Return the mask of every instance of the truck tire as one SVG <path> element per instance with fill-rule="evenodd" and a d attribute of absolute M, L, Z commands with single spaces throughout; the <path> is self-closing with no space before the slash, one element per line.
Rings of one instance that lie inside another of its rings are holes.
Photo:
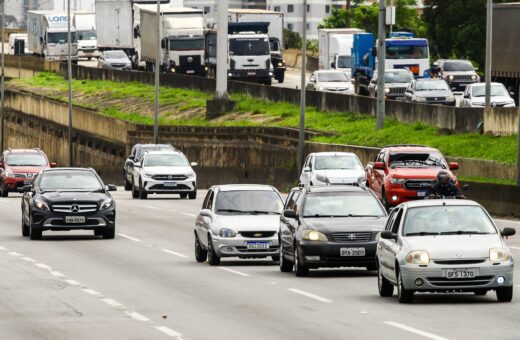
<path fill-rule="evenodd" d="M 280 83 L 280 84 L 284 82 L 284 80 L 285 74 L 283 73 L 279 75 L 277 79 L 278 83 Z"/>

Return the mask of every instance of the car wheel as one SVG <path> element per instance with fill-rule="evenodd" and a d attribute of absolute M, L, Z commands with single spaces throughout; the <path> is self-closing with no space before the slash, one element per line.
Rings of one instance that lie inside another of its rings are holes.
<path fill-rule="evenodd" d="M 400 303 L 413 303 L 414 293 L 412 290 L 405 289 L 403 285 L 402 276 L 399 268 L 398 270 L 397 274 L 398 282 L 397 286 L 398 294 L 398 299 Z"/>
<path fill-rule="evenodd" d="M 139 198 L 139 192 L 136 187 L 134 182 L 132 180 L 132 198 L 136 199 Z"/>
<path fill-rule="evenodd" d="M 305 277 L 309 275 L 309 269 L 302 263 L 300 259 L 300 255 L 296 244 L 295 247 L 295 252 L 294 250 L 295 262 L 294 266 L 295 270 L 295 273 L 297 277 Z"/>
<path fill-rule="evenodd" d="M 380 296 L 385 297 L 390 297 L 393 295 L 394 287 L 383 275 L 381 271 L 380 267 L 378 267 L 378 288 Z"/>
<path fill-rule="evenodd" d="M 500 302 L 511 302 L 513 297 L 513 286 L 509 286 L 511 287 L 505 287 L 497 288 L 496 291 L 497 300 Z"/>
<path fill-rule="evenodd" d="M 142 199 L 147 199 L 148 194 L 147 193 L 143 186 L 141 181 L 140 180 L 139 187 L 139 198 Z"/>
<path fill-rule="evenodd" d="M 200 242 L 196 233 L 195 234 L 195 258 L 197 262 L 201 263 L 206 261 L 208 253 L 207 250 L 204 249 L 200 243 Z"/>
<path fill-rule="evenodd" d="M 281 273 L 282 272 L 292 272 L 294 267 L 294 263 L 291 262 L 286 259 L 282 244 L 280 242 L 280 259 L 279 264 Z"/>
<path fill-rule="evenodd" d="M 4 197 L 8 197 L 9 193 L 4 183 L 3 183 L 1 187 L 1 196 Z"/>
<path fill-rule="evenodd" d="M 127 180 L 127 176 L 125 172 L 124 179 L 124 189 L 125 191 L 129 191 L 132 190 L 132 183 Z"/>
<path fill-rule="evenodd" d="M 485 289 L 478 289 L 480 290 L 475 290 L 474 293 L 476 296 L 482 296 L 486 295 L 488 291 Z"/>
<path fill-rule="evenodd" d="M 111 227 L 108 227 L 102 231 L 102 235 L 103 239 L 114 239 L 115 237 L 115 226 Z"/>
<path fill-rule="evenodd" d="M 33 240 L 41 240 L 42 238 L 42 230 L 39 228 L 35 227 L 32 221 L 32 217 L 30 217 L 30 239 Z"/>
<path fill-rule="evenodd" d="M 181 193 L 180 196 L 181 199 L 186 199 L 187 197 L 187 193 Z"/>
<path fill-rule="evenodd" d="M 197 191 L 196 190 L 194 191 L 189 193 L 188 195 L 189 199 L 194 200 L 192 199 L 196 199 L 197 195 Z"/>
<path fill-rule="evenodd" d="M 390 209 L 391 208 L 389 203 L 388 203 L 385 190 L 383 188 L 382 193 L 382 203 L 386 210 L 389 211 Z"/>
<path fill-rule="evenodd" d="M 22 213 L 22 222 L 21 220 L 22 228 L 22 235 L 25 237 L 29 237 L 30 235 L 30 227 L 26 224 L 24 219 L 24 215 Z"/>
<path fill-rule="evenodd" d="M 210 236 L 208 236 L 208 248 L 207 258 L 208 262 L 211 266 L 215 266 L 220 264 L 221 260 L 219 256 L 217 256 L 213 247 L 213 244 Z"/>

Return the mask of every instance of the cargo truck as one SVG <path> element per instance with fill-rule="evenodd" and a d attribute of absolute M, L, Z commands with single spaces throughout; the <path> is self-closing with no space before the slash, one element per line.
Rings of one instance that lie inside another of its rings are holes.
<path fill-rule="evenodd" d="M 327 70 L 330 69 L 336 69 L 345 71 L 351 77 L 351 51 L 353 46 L 354 34 L 363 33 L 363 30 L 355 28 L 340 28 L 338 29 L 318 29 L 319 59 L 319 69 Z"/>
<path fill-rule="evenodd" d="M 99 57 L 99 52 L 97 48 L 96 21 L 95 13 L 89 12 L 75 12 L 73 18 L 73 24 L 76 30 L 78 43 L 78 58 L 86 58 L 89 60 L 94 57 Z"/>
<path fill-rule="evenodd" d="M 66 13 L 55 12 L 51 11 L 29 11 L 27 17 L 28 48 L 35 55 L 50 61 L 63 61 L 68 60 L 68 17 Z M 71 22 L 71 60 L 77 63 L 77 42 L 75 30 Z"/>
<path fill-rule="evenodd" d="M 266 10 L 252 9 L 229 9 L 228 13 L 230 22 L 243 23 L 254 23 L 258 22 L 262 23 L 269 22 L 268 32 L 271 54 L 271 61 L 273 68 L 273 76 L 279 83 L 283 83 L 286 69 L 285 61 L 283 57 L 283 48 L 284 44 L 283 39 L 284 13 Z"/>
<path fill-rule="evenodd" d="M 192 74 L 205 75 L 204 51 L 205 52 L 203 11 L 195 9 L 182 7 L 174 7 L 167 5 L 162 5 L 160 9 L 161 16 L 160 19 L 160 50 L 161 50 L 159 63 L 161 71 L 188 74 Z M 140 5 L 140 26 L 139 30 L 141 38 L 141 60 L 146 62 L 146 70 L 151 71 L 155 70 L 157 48 L 156 29 L 157 8 L 156 5 Z"/>

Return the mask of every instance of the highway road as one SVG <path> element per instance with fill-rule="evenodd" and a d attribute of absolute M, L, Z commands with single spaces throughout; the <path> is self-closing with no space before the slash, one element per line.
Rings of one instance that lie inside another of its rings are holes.
<path fill-rule="evenodd" d="M 193 256 L 193 233 L 194 219 L 205 193 L 200 191 L 198 200 L 181 200 L 171 196 L 152 196 L 147 200 L 132 200 L 129 193 L 120 189 L 114 196 L 117 202 L 117 234 L 114 240 L 97 239 L 89 232 L 46 232 L 42 241 L 31 241 L 21 236 L 20 194 L 0 199 L 0 338 L 9 339 L 245 339 L 519 339 L 520 293 L 509 303 L 497 303 L 493 292 L 479 298 L 470 294 L 435 295 L 419 294 L 414 305 L 400 305 L 395 298 L 382 298 L 378 296 L 375 272 L 355 269 L 314 271 L 309 278 L 297 278 L 291 273 L 281 273 L 275 263 L 265 260 L 225 260 L 217 267 L 196 263 Z M 515 256 L 520 257 L 520 236 L 510 240 Z M 500 220 L 499 226 L 516 226 L 520 232 L 520 222 Z M 516 268 L 516 290 L 520 292 L 519 268 Z"/>

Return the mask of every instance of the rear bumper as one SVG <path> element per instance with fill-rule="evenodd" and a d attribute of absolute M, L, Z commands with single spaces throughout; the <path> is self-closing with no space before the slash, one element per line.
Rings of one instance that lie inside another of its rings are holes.
<path fill-rule="evenodd" d="M 309 241 L 299 243 L 299 251 L 302 257 L 303 262 L 308 268 L 313 269 L 324 267 L 361 267 L 374 266 L 376 263 L 376 251 L 377 241 L 361 242 L 335 243 L 336 242 L 307 242 Z M 351 256 L 340 256 L 340 248 L 365 248 L 365 256 L 349 257 Z"/>

